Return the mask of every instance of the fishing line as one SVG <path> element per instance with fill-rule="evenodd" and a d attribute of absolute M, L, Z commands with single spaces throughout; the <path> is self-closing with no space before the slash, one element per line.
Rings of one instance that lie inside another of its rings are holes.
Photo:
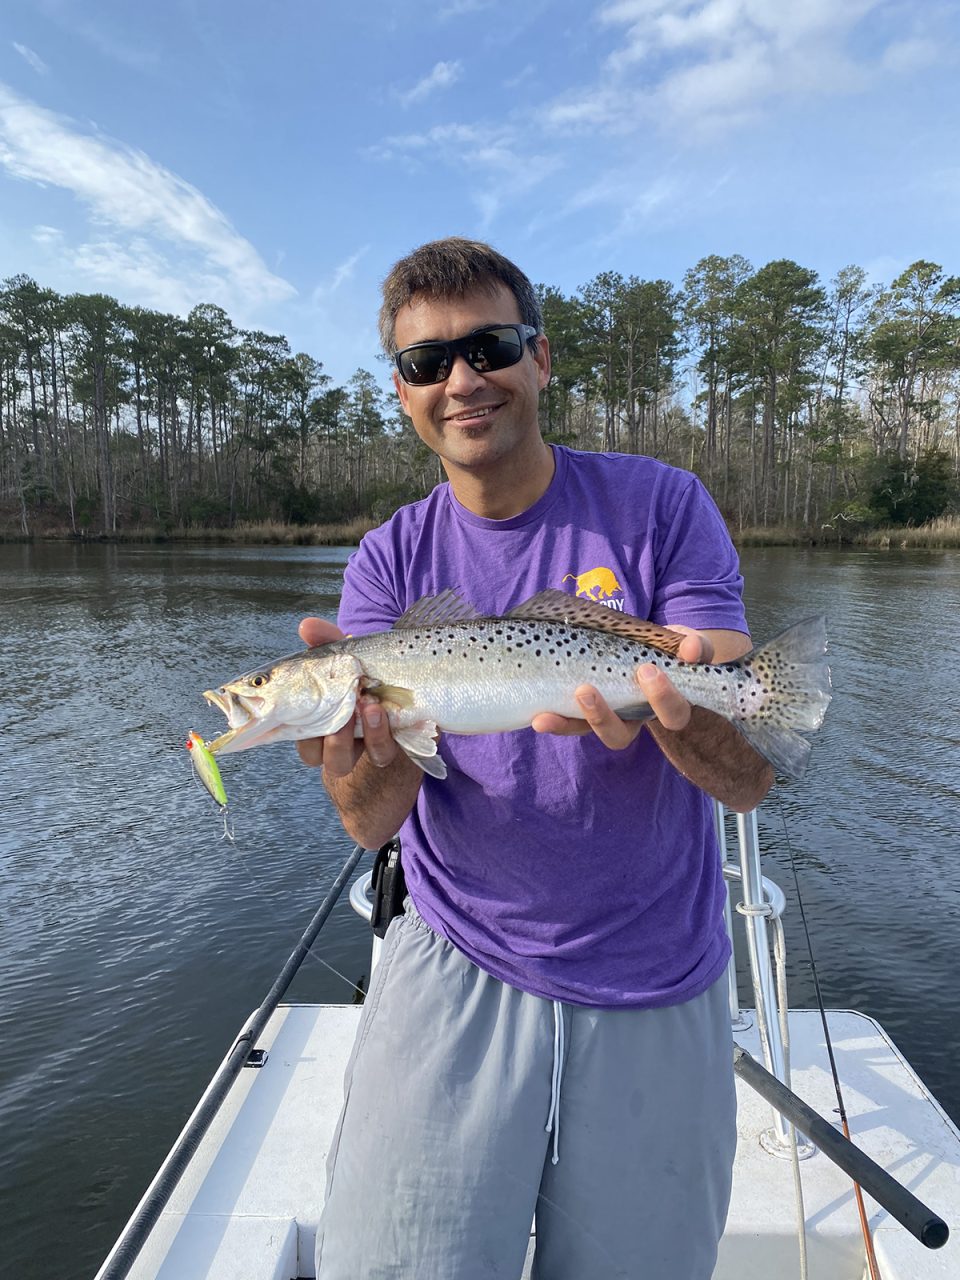
<path fill-rule="evenodd" d="M 789 835 L 782 798 L 778 789 L 776 795 L 786 846 L 788 850 L 800 917 L 805 938 L 813 983 L 838 1105 L 838 1111 L 844 1136 L 851 1141 L 851 1136 L 822 993 L 802 896 L 794 851 Z M 853 1182 L 861 1229 L 863 1235 L 870 1280 L 881 1280 L 865 1208 L 862 1191 L 858 1183 Z"/>
<path fill-rule="evenodd" d="M 226 825 L 226 811 L 224 807 L 224 834 L 218 840 L 219 846 L 226 837 L 232 846 L 232 850 L 255 890 L 262 895 L 269 896 L 270 890 L 266 882 L 261 881 L 253 872 L 245 856 L 236 844 L 233 825 L 231 825 L 228 833 Z M 314 951 L 312 942 L 306 954 L 339 978 L 361 996 L 365 996 L 365 991 L 348 977 Z M 226 859 L 227 850 L 221 848 L 220 851 Z M 272 913 L 275 919 L 280 919 L 275 909 Z"/>

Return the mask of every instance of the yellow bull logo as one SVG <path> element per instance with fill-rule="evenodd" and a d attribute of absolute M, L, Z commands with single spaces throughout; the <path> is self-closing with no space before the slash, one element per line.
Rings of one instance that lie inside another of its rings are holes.
<path fill-rule="evenodd" d="M 611 569 L 600 566 L 578 575 L 570 574 L 565 575 L 562 581 L 573 580 L 576 584 L 576 595 L 597 602 L 607 599 L 615 592 L 624 592 Z"/>

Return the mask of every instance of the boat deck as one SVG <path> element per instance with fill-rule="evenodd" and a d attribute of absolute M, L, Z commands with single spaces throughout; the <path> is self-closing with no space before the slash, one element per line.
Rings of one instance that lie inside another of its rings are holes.
<path fill-rule="evenodd" d="M 288 1280 L 314 1276 L 314 1240 L 323 1197 L 326 1155 L 340 1107 L 342 1078 L 360 1013 L 359 1006 L 281 1006 L 275 1011 L 258 1045 L 269 1052 L 265 1066 L 244 1068 L 130 1272 L 134 1280 Z M 832 1011 L 828 1015 L 853 1141 L 956 1228 L 960 1225 L 960 1134 L 876 1023 L 856 1012 Z M 764 1280 L 800 1275 L 792 1162 L 764 1150 L 760 1136 L 772 1126 L 771 1108 L 738 1079 L 739 1139 L 732 1203 L 714 1280 Z M 801 1162 L 811 1280 L 862 1280 L 864 1262 L 852 1183 L 819 1151 Z M 877 1255 L 884 1280 L 943 1280 L 960 1276 L 960 1232 L 936 1253 L 926 1249 L 867 1199 Z M 790 1014 L 793 1089 L 826 1118 L 834 1118 L 836 1103 L 818 1012 L 796 1011 Z M 737 1032 L 737 1042 L 759 1059 L 756 1031 Z"/>

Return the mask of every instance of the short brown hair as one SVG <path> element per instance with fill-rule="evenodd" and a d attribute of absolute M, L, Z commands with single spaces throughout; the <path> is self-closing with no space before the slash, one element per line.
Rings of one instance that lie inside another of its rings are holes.
<path fill-rule="evenodd" d="M 538 334 L 543 332 L 542 314 L 535 290 L 530 280 L 515 264 L 485 243 L 458 237 L 449 237 L 422 245 L 396 263 L 382 285 L 383 302 L 379 314 L 379 328 L 382 346 L 391 357 L 395 349 L 395 319 L 398 312 L 419 293 L 434 299 L 458 298 L 475 289 L 494 291 L 498 284 L 506 285 L 516 298 L 522 323 L 535 327 Z"/>

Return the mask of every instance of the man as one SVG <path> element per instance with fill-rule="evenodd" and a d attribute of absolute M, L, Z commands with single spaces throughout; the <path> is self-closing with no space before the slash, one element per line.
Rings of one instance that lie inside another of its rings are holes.
<path fill-rule="evenodd" d="M 744 811 L 758 804 L 773 779 L 770 768 L 725 720 L 688 704 L 655 667 L 643 667 L 636 678 L 657 719 L 642 724 L 621 722 L 590 685 L 576 689 L 582 720 L 541 713 L 530 731 L 440 740 L 448 779 L 427 778 L 395 745 L 375 699 L 361 698 L 362 740 L 349 724 L 329 738 L 298 744 L 304 762 L 323 766 L 324 781 L 349 835 L 372 849 L 400 831 L 409 900 L 388 931 L 347 1075 L 345 1105 L 329 1157 L 327 1199 L 316 1248 L 320 1280 L 518 1278 L 536 1213 L 536 1275 L 543 1280 L 709 1280 L 726 1214 L 735 1141 L 735 1102 L 724 976 L 729 950 L 723 923 L 723 887 L 708 795 Z M 485 244 L 452 238 L 423 246 L 395 266 L 385 282 L 380 335 L 395 361 L 394 386 L 419 436 L 440 458 L 449 481 L 366 537 L 346 569 L 339 625 L 354 634 L 386 629 L 417 599 L 452 587 L 485 615 L 499 615 L 548 586 L 686 631 L 680 657 L 687 661 L 726 661 L 749 651 L 736 556 L 715 507 L 696 478 L 645 458 L 580 453 L 546 445 L 538 428 L 538 398 L 550 377 L 550 353 L 534 291 L 520 270 Z M 341 634 L 330 624 L 307 618 L 300 635 L 316 644 Z"/>

